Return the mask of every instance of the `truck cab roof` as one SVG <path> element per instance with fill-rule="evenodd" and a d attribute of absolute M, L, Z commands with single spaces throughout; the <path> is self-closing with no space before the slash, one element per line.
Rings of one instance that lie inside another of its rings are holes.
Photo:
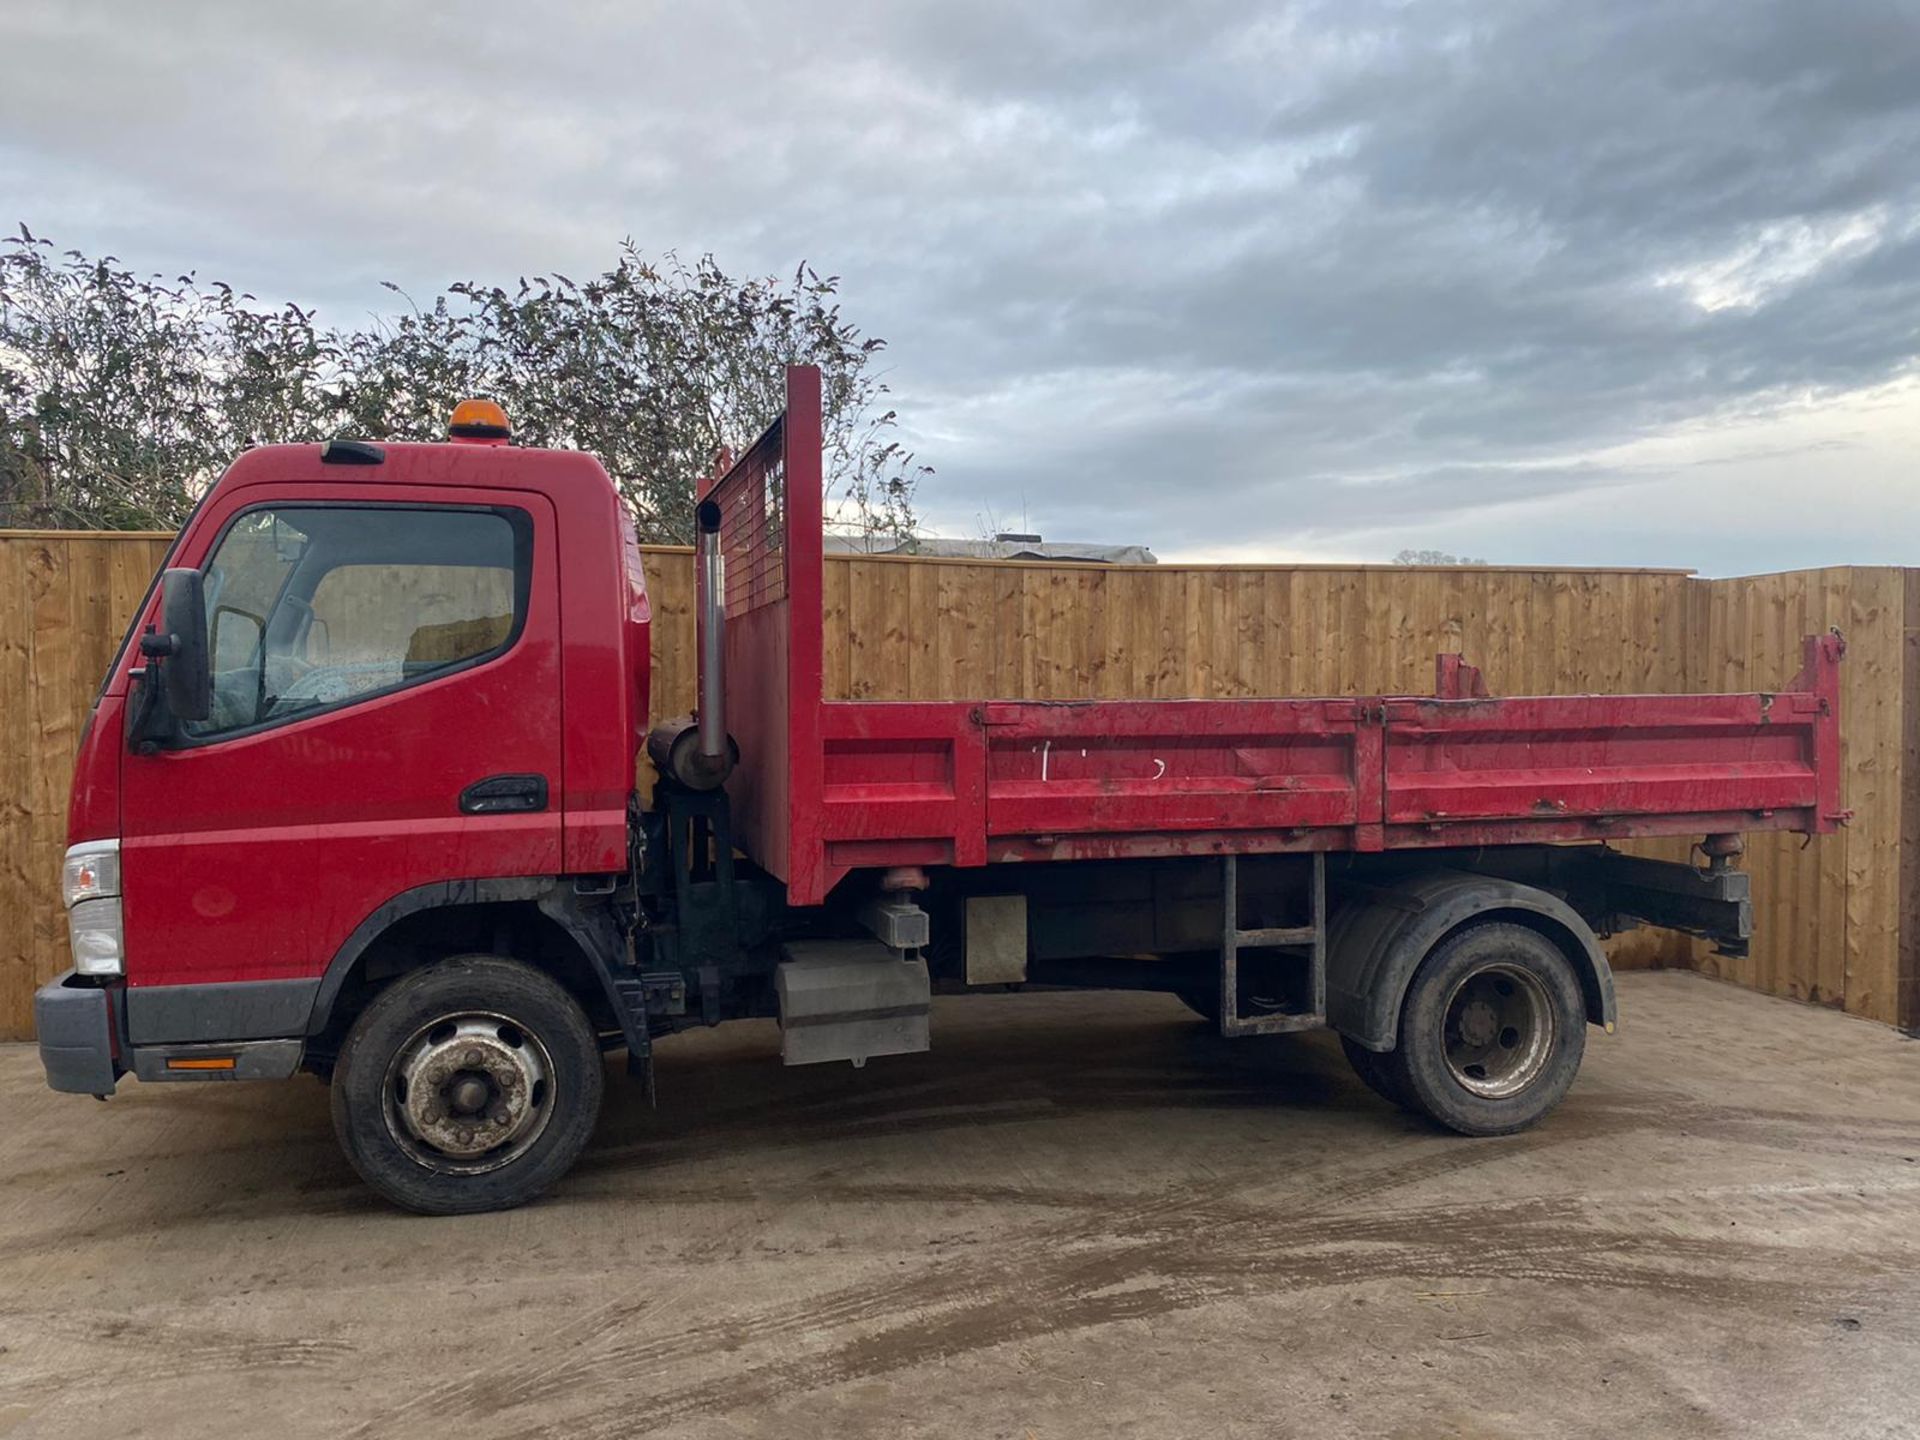
<path fill-rule="evenodd" d="M 267 445 L 250 449 L 237 458 L 217 484 L 227 487 L 293 478 L 324 479 L 329 483 L 407 484 L 437 486 L 500 485 L 555 494 L 588 492 L 596 498 L 610 496 L 615 486 L 597 458 L 583 451 L 521 447 L 501 442 L 452 440 L 440 442 L 333 442 Z"/>

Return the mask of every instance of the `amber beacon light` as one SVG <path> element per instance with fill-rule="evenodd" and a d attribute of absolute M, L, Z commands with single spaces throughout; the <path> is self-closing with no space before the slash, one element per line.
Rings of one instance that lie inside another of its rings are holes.
<path fill-rule="evenodd" d="M 497 402 L 479 398 L 469 398 L 461 401 L 454 407 L 449 424 L 449 434 L 452 439 L 475 441 L 506 441 L 511 437 L 510 425 L 505 411 Z"/>

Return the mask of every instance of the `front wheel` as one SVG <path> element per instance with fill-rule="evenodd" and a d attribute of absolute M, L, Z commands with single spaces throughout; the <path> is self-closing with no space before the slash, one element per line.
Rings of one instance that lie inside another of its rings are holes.
<path fill-rule="evenodd" d="M 1584 1054 L 1586 1012 L 1580 981 L 1564 953 L 1541 933 L 1515 923 L 1487 922 L 1456 932 L 1428 955 L 1417 970 L 1404 999 L 1397 1047 L 1379 1058 L 1392 1088 L 1404 1102 L 1450 1129 L 1476 1137 L 1509 1133 L 1529 1127 L 1558 1104 L 1571 1084 Z"/>
<path fill-rule="evenodd" d="M 529 1200 L 571 1168 L 590 1136 L 601 1104 L 604 1076 L 596 1034 L 578 1003 L 550 977 L 520 962 L 476 955 L 450 958 L 411 973 L 381 991 L 358 1017 L 339 1053 L 331 1087 L 332 1115 L 338 1141 L 357 1172 L 378 1193 L 401 1207 L 424 1213 L 453 1214 L 509 1208 Z"/>

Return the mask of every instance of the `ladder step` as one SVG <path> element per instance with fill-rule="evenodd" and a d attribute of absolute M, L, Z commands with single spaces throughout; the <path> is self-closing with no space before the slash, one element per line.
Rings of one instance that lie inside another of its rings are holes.
<path fill-rule="evenodd" d="M 1261 928 L 1235 931 L 1236 946 L 1255 948 L 1313 944 L 1317 938 L 1317 930 L 1312 926 L 1287 928 Z"/>
<path fill-rule="evenodd" d="M 1221 1033 L 1226 1036 L 1269 1034 L 1313 1028 L 1325 1022 L 1325 856 L 1314 854 L 1309 877 L 1312 923 L 1308 926 L 1239 928 L 1239 857 L 1230 853 L 1222 858 L 1223 921 L 1220 958 Z M 1288 964 L 1305 963 L 1305 991 L 1291 997 L 1294 1008 L 1251 1014 L 1239 1012 L 1241 948 L 1253 949 L 1287 947 L 1306 951 Z"/>

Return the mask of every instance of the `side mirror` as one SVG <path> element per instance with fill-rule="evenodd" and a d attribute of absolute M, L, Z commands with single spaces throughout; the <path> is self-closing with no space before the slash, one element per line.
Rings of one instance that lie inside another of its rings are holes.
<path fill-rule="evenodd" d="M 171 715 L 178 721 L 202 721 L 210 714 L 212 691 L 203 574 L 195 569 L 169 569 L 163 572 L 159 633 L 142 636 L 141 650 L 150 660 L 161 661 L 161 679 Z"/>

